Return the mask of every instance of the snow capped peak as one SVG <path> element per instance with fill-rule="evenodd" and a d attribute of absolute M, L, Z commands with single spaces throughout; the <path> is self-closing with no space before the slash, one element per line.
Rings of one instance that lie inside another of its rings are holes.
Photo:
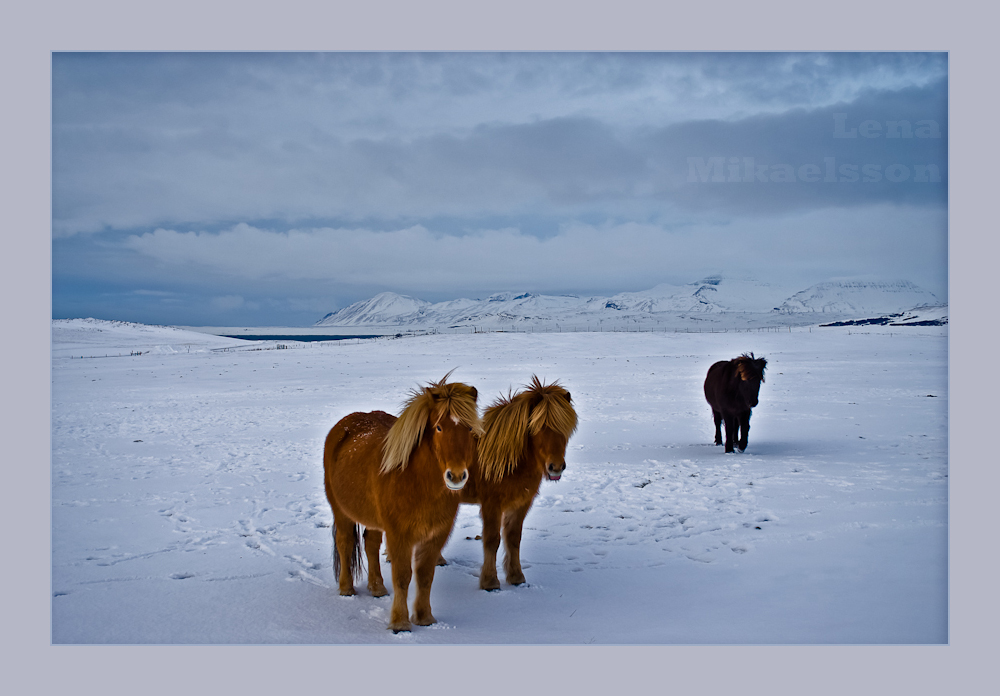
<path fill-rule="evenodd" d="M 709 276 L 692 284 L 697 285 L 703 285 L 718 286 L 722 282 L 723 278 L 721 275 L 716 274 L 716 275 Z"/>
<path fill-rule="evenodd" d="M 367 300 L 361 301 L 327 315 L 314 325 L 319 326 L 343 326 L 388 323 L 403 317 L 418 313 L 431 306 L 430 302 L 391 292 L 382 292 Z"/>
<path fill-rule="evenodd" d="M 505 302 L 529 299 L 539 297 L 539 295 L 533 293 L 527 292 L 518 293 L 514 292 L 501 292 L 490 295 L 487 301 L 490 302 Z"/>
<path fill-rule="evenodd" d="M 392 292 L 386 291 L 376 295 L 366 302 L 381 306 L 386 306 L 386 307 L 403 304 L 428 304 L 427 302 L 410 296 L 402 295 Z"/>

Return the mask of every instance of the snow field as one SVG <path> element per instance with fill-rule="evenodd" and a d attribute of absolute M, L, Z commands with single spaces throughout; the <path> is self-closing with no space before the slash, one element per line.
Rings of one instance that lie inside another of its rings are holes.
<path fill-rule="evenodd" d="M 137 358 L 127 355 L 137 331 L 98 337 L 93 355 L 125 351 L 125 357 L 80 359 L 80 338 L 55 322 L 53 335 L 52 396 L 52 638 L 54 643 L 938 643 L 947 641 L 947 334 L 944 328 L 818 329 L 766 334 L 595 333 L 442 335 L 338 344 L 245 343 L 181 331 Z M 482 557 L 478 508 L 463 505 L 444 553 L 450 564 L 437 569 L 431 600 L 439 624 L 396 636 L 386 630 L 390 598 L 371 598 L 362 579 L 356 597 L 339 597 L 331 565 L 330 512 L 322 486 L 322 445 L 330 426 L 350 411 L 397 410 L 411 387 L 439 378 L 454 367 L 453 378 L 478 387 L 481 407 L 536 375 L 569 388 L 580 419 L 561 482 L 545 482 L 526 521 L 521 553 L 528 585 L 488 594 L 477 589 Z M 770 361 L 745 453 L 728 455 L 712 444 L 713 424 L 700 387 L 710 364 L 751 350 Z"/>

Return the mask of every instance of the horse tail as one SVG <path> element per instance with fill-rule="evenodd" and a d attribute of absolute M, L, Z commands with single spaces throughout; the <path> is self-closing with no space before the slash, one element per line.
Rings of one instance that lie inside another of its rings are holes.
<path fill-rule="evenodd" d="M 334 579 L 338 580 L 340 576 L 341 560 L 336 541 L 336 523 L 335 521 L 331 524 L 332 536 L 332 560 Z"/>
<path fill-rule="evenodd" d="M 324 484 L 327 497 L 331 507 L 335 507 L 331 478 L 332 466 L 340 447 L 344 442 L 349 432 L 346 427 L 342 427 L 339 423 L 329 433 L 325 441 L 324 452 Z M 356 524 L 353 527 L 353 539 L 351 555 L 347 560 L 349 572 L 355 581 L 359 580 L 363 572 L 363 553 L 361 545 L 360 525 Z M 340 573 L 341 561 L 336 542 L 336 517 L 335 515 L 331 527 L 333 546 L 333 563 L 334 577 L 339 579 Z"/>
<path fill-rule="evenodd" d="M 353 536 L 352 551 L 350 556 L 347 560 L 349 573 L 354 581 L 359 581 L 363 575 L 364 569 L 364 556 L 361 543 L 361 535 L 360 525 L 356 524 L 353 527 Z M 336 522 L 331 525 L 332 529 L 333 545 L 333 562 L 334 578 L 340 578 L 341 559 L 337 548 L 336 539 Z"/>

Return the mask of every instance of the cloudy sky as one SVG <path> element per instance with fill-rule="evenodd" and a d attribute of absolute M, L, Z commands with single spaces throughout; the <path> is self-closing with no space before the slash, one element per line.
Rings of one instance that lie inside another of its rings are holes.
<path fill-rule="evenodd" d="M 53 318 L 92 317 L 180 325 L 310 325 L 331 311 L 387 290 L 435 301 L 511 290 L 558 294 L 604 295 L 690 282 L 712 273 L 772 281 L 796 291 L 831 278 L 907 279 L 947 300 L 947 58 L 945 54 L 639 53 L 260 53 L 54 53 L 52 62 L 53 146 Z"/>

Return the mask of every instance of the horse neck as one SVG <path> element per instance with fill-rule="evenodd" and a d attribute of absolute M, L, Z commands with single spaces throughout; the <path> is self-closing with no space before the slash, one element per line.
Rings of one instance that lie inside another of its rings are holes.
<path fill-rule="evenodd" d="M 537 479 L 539 482 L 544 475 L 544 465 L 537 456 L 534 456 L 533 441 L 530 435 L 526 435 L 525 445 L 522 451 L 518 456 L 512 469 L 503 474 L 499 480 L 488 480 L 483 466 L 478 457 L 478 452 L 470 468 L 470 482 L 463 491 L 463 500 L 476 498 L 483 493 L 488 495 L 492 487 L 517 480 L 523 483 Z"/>
<path fill-rule="evenodd" d="M 519 457 L 512 473 L 522 476 L 541 479 L 544 475 L 544 469 L 545 463 L 535 450 L 535 439 L 530 435 L 526 436 L 525 448 Z"/>

